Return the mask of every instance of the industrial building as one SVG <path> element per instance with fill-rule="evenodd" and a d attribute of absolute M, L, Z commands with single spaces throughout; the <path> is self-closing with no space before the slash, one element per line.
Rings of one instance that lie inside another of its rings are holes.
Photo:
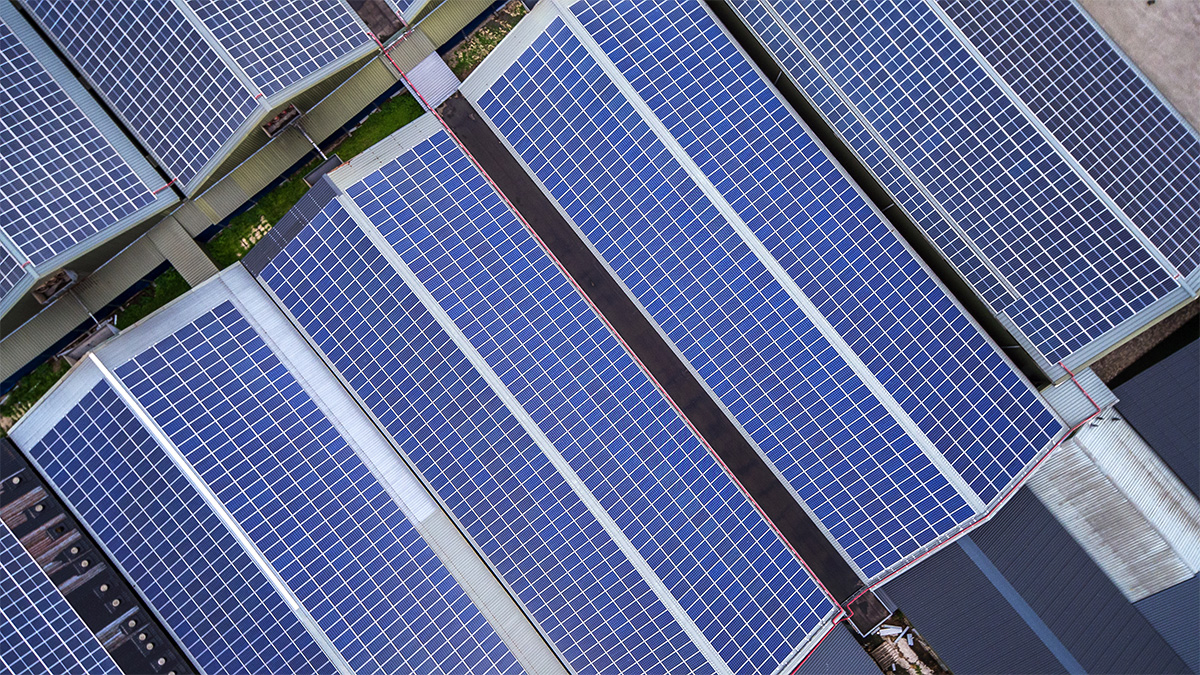
<path fill-rule="evenodd" d="M 1200 545 L 1196 468 L 1200 371 L 1195 342 L 1119 385 L 1108 386 L 1087 366 L 1197 293 L 1195 188 L 1200 151 L 1198 137 L 1073 2 L 1034 17 L 1014 7 L 954 0 L 893 0 L 855 7 L 767 1 L 541 0 L 463 83 L 433 50 L 469 10 L 425 2 L 229 3 L 170 0 L 144 12 L 66 11 L 61 3 L 19 0 L 125 126 L 96 127 L 151 154 L 177 207 L 145 236 L 187 276 L 193 290 L 129 328 L 80 345 L 71 371 L 0 440 L 1 661 L 43 672 L 255 673 L 260 672 L 871 673 L 913 651 L 952 672 L 1198 672 L 1195 601 Z M 240 262 L 218 272 L 192 241 L 333 132 L 352 106 L 400 82 L 427 112 L 354 158 L 334 158 L 307 179 L 312 187 Z M 100 109 L 15 8 L 0 0 L 0 15 L 52 84 Z M 170 118 L 118 77 L 135 60 L 199 110 Z M 53 341 L 54 303 L 0 341 L 7 359 Z M 104 48 L 151 28 L 191 39 L 113 54 Z M 88 18 L 112 23 L 108 38 L 82 29 Z M 177 49 L 193 60 L 155 60 Z M 218 126 L 186 137 L 189 124 Z"/>

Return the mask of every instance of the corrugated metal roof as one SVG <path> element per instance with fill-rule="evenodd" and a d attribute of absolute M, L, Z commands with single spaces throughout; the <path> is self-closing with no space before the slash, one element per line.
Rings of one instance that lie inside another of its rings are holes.
<path fill-rule="evenodd" d="M 1051 455 L 1030 479 L 1027 485 L 1131 602 L 1136 601 L 1189 578 L 1200 568 L 1200 505 L 1120 417 L 1108 412 L 1083 428 Z"/>
<path fill-rule="evenodd" d="M 1117 408 L 1191 491 L 1200 496 L 1200 391 L 1200 340 L 1196 340 L 1118 387 L 1115 391 L 1121 400 Z"/>
<path fill-rule="evenodd" d="M 1084 667 L 1091 673 L 1170 673 L 1189 672 L 1185 664 L 1045 507 L 1029 490 L 1021 490 L 995 519 L 972 534 L 972 538 Z"/>
<path fill-rule="evenodd" d="M 218 270 L 212 261 L 175 219 L 168 217 L 148 232 L 148 236 L 154 245 L 180 274 L 190 286 L 194 287 L 208 278 L 216 274 Z"/>
<path fill-rule="evenodd" d="M 796 672 L 797 675 L 879 675 L 880 671 L 874 661 L 852 635 L 850 628 L 843 624 L 838 624 L 819 644 Z"/>
<path fill-rule="evenodd" d="M 1083 421 L 1096 412 L 1096 405 L 1105 408 L 1116 403 L 1118 399 L 1089 367 L 1075 373 L 1075 382 L 1068 378 L 1041 391 L 1042 396 L 1069 426 L 1073 426 Z"/>
<path fill-rule="evenodd" d="M 885 591 L 948 667 L 955 673 L 1001 674 L 1020 673 L 1066 673 L 1066 670 L 959 546 L 952 544 L 884 586 Z"/>
<path fill-rule="evenodd" d="M 408 86 L 417 91 L 426 105 L 432 108 L 436 108 L 457 91 L 460 82 L 458 78 L 443 61 L 440 55 L 435 52 L 427 56 L 407 73 Z"/>
<path fill-rule="evenodd" d="M 1194 672 L 1200 673 L 1200 599 L 1200 576 L 1196 576 L 1191 579 L 1137 602 L 1135 606 L 1139 611 L 1175 650 Z"/>
<path fill-rule="evenodd" d="M 1126 598 L 1029 490 L 1021 489 L 996 517 L 970 534 L 972 541 L 1078 662 L 1091 673 L 1185 673 L 1191 671 L 1159 633 Z M 960 546 L 951 546 L 884 587 L 951 669 L 960 673 L 989 672 L 1065 672 L 1065 668 L 1051 653 Z"/>

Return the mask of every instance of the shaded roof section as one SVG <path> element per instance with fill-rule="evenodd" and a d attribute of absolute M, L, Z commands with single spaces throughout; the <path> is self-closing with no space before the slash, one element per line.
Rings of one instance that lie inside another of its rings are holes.
<path fill-rule="evenodd" d="M 0 227 L 6 256 L 29 268 L 29 284 L 42 271 L 47 272 L 62 261 L 64 255 L 87 248 L 83 243 L 141 221 L 176 200 L 170 191 L 155 193 L 165 183 L 41 38 L 9 3 L 0 5 Z M 19 283 L 21 274 L 6 260 L 0 278 L 0 291 L 6 291 Z"/>
<path fill-rule="evenodd" d="M 856 639 L 847 625 L 839 625 L 834 628 L 811 653 L 799 669 L 795 671 L 795 675 L 879 675 L 879 668 Z"/>
<path fill-rule="evenodd" d="M 1188 673 L 1190 669 L 1158 631 L 1120 592 L 1028 489 L 1022 489 L 995 518 L 972 533 L 967 543 L 984 556 L 978 563 L 963 545 L 950 546 L 885 586 L 888 595 L 912 622 L 952 671 L 974 673 L 1054 673 L 1075 672 L 1077 666 L 1090 673 Z M 1070 656 L 1054 653 L 1064 647 Z"/>
<path fill-rule="evenodd" d="M 1200 408 L 1200 340 L 1196 340 L 1116 388 L 1115 392 L 1120 399 L 1117 408 L 1163 460 L 1195 494 L 1200 495 L 1200 417 L 1197 413 Z"/>
<path fill-rule="evenodd" d="M 219 2 L 208 0 L 101 1 L 22 0 L 24 5 L 95 88 L 186 193 L 196 189 L 237 141 L 252 129 L 258 118 L 285 101 L 292 88 L 320 73 L 326 73 L 374 46 L 363 25 L 349 7 L 338 0 L 289 1 L 266 4 L 243 1 Z"/>

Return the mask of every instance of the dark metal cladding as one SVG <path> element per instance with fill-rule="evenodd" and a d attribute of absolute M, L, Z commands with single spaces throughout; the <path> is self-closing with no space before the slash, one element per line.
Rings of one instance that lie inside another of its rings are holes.
<path fill-rule="evenodd" d="M 179 675 L 198 672 L 123 575 L 74 517 L 55 492 L 29 463 L 10 438 L 0 438 L 0 517 L 45 572 L 123 672 L 131 674 Z"/>

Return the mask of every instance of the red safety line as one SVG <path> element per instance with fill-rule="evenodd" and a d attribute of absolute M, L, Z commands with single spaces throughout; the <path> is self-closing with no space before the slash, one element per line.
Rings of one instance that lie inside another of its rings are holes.
<path fill-rule="evenodd" d="M 912 565 L 965 535 L 979 526 L 989 521 L 994 512 L 1007 502 L 1013 493 L 1023 485 L 1031 474 L 1067 439 L 1071 437 L 1077 430 L 1099 415 L 1102 410 L 1100 406 L 1079 382 L 1075 374 L 1060 361 L 1059 365 L 1066 371 L 1075 385 L 1094 406 L 1095 411 L 1071 428 L 1023 475 L 1021 479 L 1008 490 L 997 503 L 980 518 L 957 534 L 890 573 L 854 596 L 847 604 L 850 604 L 867 592 L 873 590 Z"/>
<path fill-rule="evenodd" d="M 1101 412 L 1101 408 L 1076 378 L 1075 374 L 1060 361 L 1059 365 L 1069 374 L 1074 384 L 1088 399 L 1097 410 L 1070 429 L 1005 493 L 999 501 L 980 518 L 957 534 L 895 570 L 853 596 L 843 605 L 832 595 L 798 552 L 776 526 L 673 399 L 583 290 L 550 249 L 524 218 L 465 145 L 457 136 L 436 110 L 432 108 L 391 57 L 378 38 L 371 34 L 402 79 L 463 151 L 513 213 L 521 222 L 642 370 L 650 379 L 743 494 L 780 538 L 839 611 L 830 624 L 835 627 L 842 620 L 849 621 L 854 614 L 848 606 L 868 592 L 872 591 L 899 573 L 988 521 L 995 511 L 1008 501 L 1040 464 L 1071 435 Z M 832 631 L 831 628 L 818 642 L 793 671 L 793 675 Z"/>
<path fill-rule="evenodd" d="M 156 195 L 165 190 L 169 187 L 177 182 L 178 178 L 173 178 L 173 179 L 161 187 L 157 189 L 152 191 L 152 195 Z"/>
<path fill-rule="evenodd" d="M 730 469 L 721 459 L 659 382 L 592 301 L 510 200 L 436 110 L 432 108 L 386 51 L 383 52 L 404 81 L 462 150 L 495 191 L 569 281 L 626 351 L 649 378 L 725 472 L 784 543 L 834 605 L 839 608 L 839 616 L 834 618 L 834 625 L 844 617 L 845 610 L 811 569 L 803 558 L 766 514 Z"/>

